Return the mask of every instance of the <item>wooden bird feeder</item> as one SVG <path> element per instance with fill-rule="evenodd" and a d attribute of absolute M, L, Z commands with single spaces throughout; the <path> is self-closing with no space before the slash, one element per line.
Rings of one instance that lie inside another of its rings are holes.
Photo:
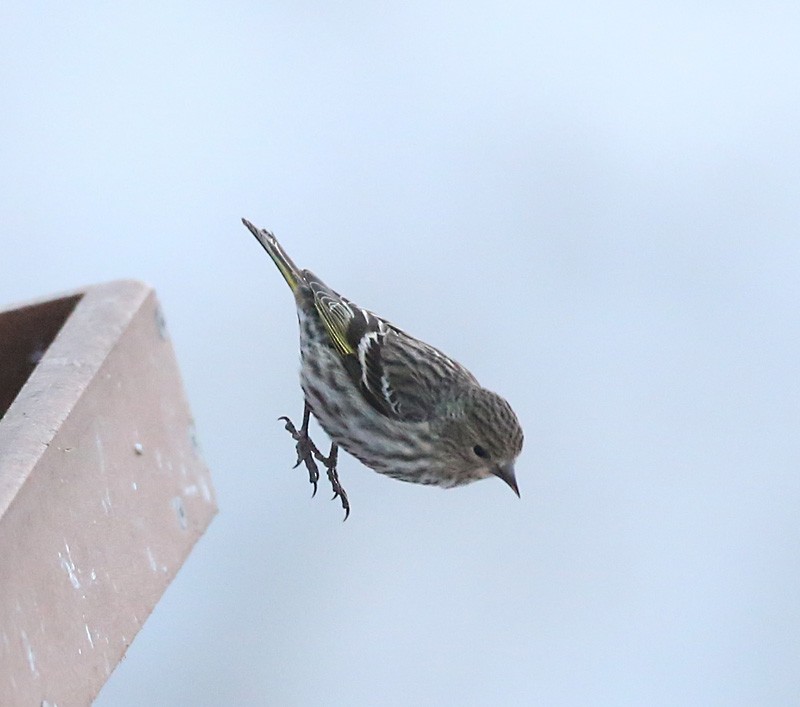
<path fill-rule="evenodd" d="M 0 311 L 0 705 L 66 705 L 92 702 L 217 510 L 209 473 L 198 453 L 193 423 L 155 292 L 140 282 L 119 281 Z"/>

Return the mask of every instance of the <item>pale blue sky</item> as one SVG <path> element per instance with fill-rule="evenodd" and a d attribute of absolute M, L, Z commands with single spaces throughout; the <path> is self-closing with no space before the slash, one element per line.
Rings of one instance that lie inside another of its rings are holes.
<path fill-rule="evenodd" d="M 4 258 L 0 302 L 11 302 L 125 276 L 148 280 L 162 300 L 220 506 L 218 515 L 103 691 L 98 705 L 539 704 L 555 705 L 796 704 L 800 701 L 800 128 L 800 6 L 795 2 L 621 2 L 504 3 L 80 3 L 4 2 L 0 7 L 0 213 Z M 239 220 L 242 215 L 275 232 L 295 259 L 354 300 L 447 351 L 513 403 L 527 434 L 518 469 L 521 501 L 496 479 L 447 492 L 379 477 L 346 456 L 339 469 L 354 509 L 347 524 L 323 491 L 314 499 L 277 417 L 301 413 L 293 302 L 277 272 Z"/>

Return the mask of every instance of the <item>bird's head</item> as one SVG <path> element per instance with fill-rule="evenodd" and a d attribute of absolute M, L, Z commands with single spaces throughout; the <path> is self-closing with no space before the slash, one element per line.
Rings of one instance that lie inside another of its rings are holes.
<path fill-rule="evenodd" d="M 446 447 L 453 464 L 460 468 L 468 479 L 486 478 L 493 475 L 503 480 L 519 497 L 519 492 L 515 476 L 514 464 L 523 447 L 523 433 L 517 417 L 507 401 L 495 393 L 476 385 L 458 393 L 449 400 L 444 418 L 441 440 Z"/>

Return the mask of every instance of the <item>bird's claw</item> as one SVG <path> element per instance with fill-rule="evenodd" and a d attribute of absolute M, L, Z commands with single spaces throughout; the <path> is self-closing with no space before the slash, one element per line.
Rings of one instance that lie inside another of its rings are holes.
<path fill-rule="evenodd" d="M 346 492 L 339 482 L 337 469 L 338 451 L 334 446 L 329 456 L 324 462 L 326 467 L 328 477 L 332 487 L 333 493 L 332 500 L 340 498 L 345 514 L 344 521 L 349 517 L 350 509 L 349 501 Z"/>
<path fill-rule="evenodd" d="M 330 454 L 324 457 L 308 435 L 309 408 L 306 408 L 302 425 L 299 431 L 287 416 L 277 418 L 285 423 L 285 428 L 296 442 L 297 460 L 293 468 L 297 468 L 303 462 L 309 474 L 309 481 L 313 486 L 312 499 L 316 494 L 318 485 L 319 473 L 317 462 L 322 463 L 325 467 L 333 492 L 332 500 L 340 498 L 345 514 L 344 520 L 348 519 L 350 512 L 350 506 L 346 492 L 339 482 L 337 469 L 338 453 L 338 447 L 332 443 Z"/>
<path fill-rule="evenodd" d="M 296 468 L 302 463 L 304 463 L 309 475 L 309 482 L 313 485 L 312 498 L 316 495 L 318 485 L 319 473 L 314 457 L 320 453 L 308 435 L 307 430 L 302 430 L 298 431 L 295 426 L 288 417 L 283 416 L 278 419 L 285 422 L 285 428 L 296 442 L 297 461 L 292 468 Z"/>

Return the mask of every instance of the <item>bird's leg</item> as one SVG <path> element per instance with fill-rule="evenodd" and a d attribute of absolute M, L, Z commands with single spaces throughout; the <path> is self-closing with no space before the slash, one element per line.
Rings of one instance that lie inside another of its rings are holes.
<path fill-rule="evenodd" d="M 325 458 L 321 454 L 309 436 L 308 431 L 311 409 L 306 401 L 304 408 L 303 421 L 299 431 L 289 418 L 285 416 L 278 418 L 285 422 L 285 428 L 296 442 L 297 461 L 293 468 L 295 468 L 304 462 L 309 474 L 309 480 L 313 487 L 312 497 L 316 494 L 319 475 L 318 469 L 314 457 L 325 463 Z"/>
<path fill-rule="evenodd" d="M 338 455 L 338 446 L 333 442 L 328 456 L 323 456 L 309 436 L 308 432 L 311 410 L 307 402 L 304 407 L 303 421 L 299 431 L 289 418 L 284 416 L 279 419 L 285 422 L 285 428 L 296 442 L 297 460 L 294 468 L 304 462 L 309 474 L 309 480 L 314 488 L 312 497 L 316 494 L 319 475 L 316 460 L 324 465 L 334 494 L 333 498 L 340 497 L 345 514 L 345 521 L 348 517 L 351 510 L 346 492 L 339 482 L 337 469 Z"/>
<path fill-rule="evenodd" d="M 342 506 L 345 512 L 345 516 L 344 521 L 348 518 L 350 511 L 349 501 L 346 492 L 339 482 L 337 469 L 338 453 L 338 446 L 333 442 L 328 457 L 324 457 L 317 452 L 314 456 L 326 467 L 328 478 L 332 487 L 334 500 L 338 496 L 341 500 Z"/>

